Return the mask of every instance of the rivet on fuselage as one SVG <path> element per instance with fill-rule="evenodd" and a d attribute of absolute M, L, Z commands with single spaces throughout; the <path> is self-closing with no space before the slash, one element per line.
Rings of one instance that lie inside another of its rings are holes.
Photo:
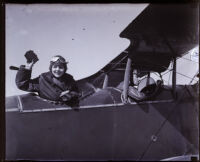
<path fill-rule="evenodd" d="M 151 139 L 154 143 L 155 142 L 157 141 L 157 136 L 153 135 L 152 134 Z"/>

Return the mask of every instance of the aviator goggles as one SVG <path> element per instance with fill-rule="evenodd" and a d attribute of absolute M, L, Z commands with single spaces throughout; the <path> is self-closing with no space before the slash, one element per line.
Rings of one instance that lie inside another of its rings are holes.
<path fill-rule="evenodd" d="M 52 57 L 50 61 L 52 62 L 56 62 L 59 61 L 59 62 L 67 64 L 69 62 L 66 62 L 64 58 L 57 56 L 53 56 L 55 57 Z"/>

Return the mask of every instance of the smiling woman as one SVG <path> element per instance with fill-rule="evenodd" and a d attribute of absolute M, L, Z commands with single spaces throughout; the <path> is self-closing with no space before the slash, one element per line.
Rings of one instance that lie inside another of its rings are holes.
<path fill-rule="evenodd" d="M 58 55 L 53 57 L 52 58 L 50 62 L 50 66 L 49 69 L 54 76 L 54 77 L 59 78 L 66 72 L 67 68 L 67 63 L 69 62 L 66 62 L 64 58 L 61 56 Z"/>
<path fill-rule="evenodd" d="M 36 92 L 40 95 L 39 96 L 45 99 L 62 102 L 68 105 L 73 106 L 78 104 L 78 101 L 79 91 L 75 81 L 71 75 L 66 73 L 67 67 L 67 63 L 63 57 L 58 55 L 52 58 L 50 62 L 49 72 L 43 73 L 37 77 L 31 80 L 31 76 L 32 68 L 35 62 L 32 60 L 25 66 L 22 65 L 19 69 L 16 76 L 16 84 L 19 89 L 22 90 L 30 92 Z M 25 53 L 30 53 L 29 51 Z"/>

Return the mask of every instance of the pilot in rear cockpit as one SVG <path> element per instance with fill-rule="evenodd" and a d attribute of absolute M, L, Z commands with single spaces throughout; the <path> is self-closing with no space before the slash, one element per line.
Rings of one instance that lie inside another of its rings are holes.
<path fill-rule="evenodd" d="M 78 105 L 78 101 L 79 91 L 75 81 L 71 75 L 67 73 L 66 74 L 67 68 L 67 63 L 65 59 L 61 56 L 59 55 L 55 55 L 50 61 L 49 72 L 43 73 L 36 78 L 32 79 L 31 78 L 32 68 L 35 62 L 33 61 L 25 65 L 21 65 L 17 73 L 16 78 L 16 84 L 19 89 L 22 90 L 30 92 L 37 92 L 40 97 L 48 100 L 57 102 L 58 103 L 64 103 L 70 106 L 76 106 Z M 26 51 L 29 52 L 29 53 L 34 51 Z"/>
<path fill-rule="evenodd" d="M 132 72 L 132 80 L 131 80 L 128 92 L 128 95 L 132 98 L 137 101 L 142 101 L 146 100 L 153 99 L 153 98 L 157 93 L 162 83 L 159 81 L 156 82 L 151 76 L 150 78 L 150 72 L 145 74 L 144 75 L 142 78 L 139 78 L 139 73 L 137 69 L 134 69 Z"/>
<path fill-rule="evenodd" d="M 160 87 L 161 83 L 160 81 L 155 82 L 155 81 L 151 76 L 150 78 L 150 73 L 144 73 L 141 78 L 139 75 L 142 72 L 136 69 L 133 69 L 131 72 L 130 77 L 131 75 L 128 88 L 128 96 L 134 100 L 135 101 L 142 101 L 152 99 L 157 93 Z M 123 91 L 124 83 L 124 81 L 117 86 L 117 88 Z"/>

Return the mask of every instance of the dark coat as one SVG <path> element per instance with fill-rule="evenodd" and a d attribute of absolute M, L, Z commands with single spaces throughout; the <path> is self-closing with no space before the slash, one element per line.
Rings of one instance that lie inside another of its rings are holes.
<path fill-rule="evenodd" d="M 39 77 L 32 79 L 31 78 L 31 72 L 33 71 L 25 69 L 23 65 L 22 65 L 18 71 L 16 77 L 16 84 L 19 89 L 30 92 L 38 92 L 39 96 L 46 99 L 54 101 L 62 101 L 62 99 L 60 96 L 61 92 L 68 90 L 70 91 L 77 92 L 78 94 L 79 91 L 75 81 L 71 75 L 66 73 L 60 78 L 59 79 L 55 78 L 51 72 L 42 73 Z M 75 95 L 71 98 L 77 98 L 77 95 Z"/>

